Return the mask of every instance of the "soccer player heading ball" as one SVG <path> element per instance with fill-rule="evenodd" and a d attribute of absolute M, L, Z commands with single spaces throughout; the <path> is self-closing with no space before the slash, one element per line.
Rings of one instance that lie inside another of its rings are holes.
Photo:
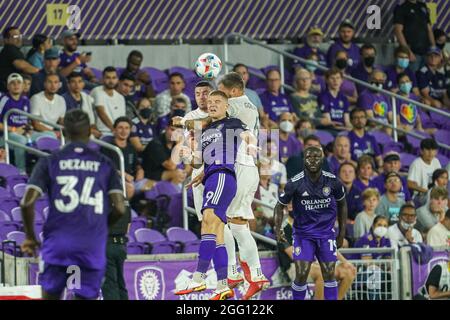
<path fill-rule="evenodd" d="M 347 207 L 344 188 L 335 175 L 321 169 L 324 156 L 321 148 L 313 146 L 305 149 L 305 169 L 287 182 L 284 193 L 280 195 L 279 202 L 274 209 L 275 229 L 278 241 L 285 241 L 281 228 L 283 217 L 284 207 L 293 201 L 294 218 L 293 231 L 294 260 L 296 271 L 296 276 L 292 286 L 294 300 L 304 300 L 307 287 L 306 283 L 312 262 L 317 258 L 320 265 L 324 280 L 324 295 L 326 300 L 337 300 L 338 292 L 338 285 L 335 278 L 336 248 L 342 246 L 345 233 L 345 225 L 347 217 Z M 334 227 L 336 220 L 338 216 L 339 230 L 337 236 Z"/>

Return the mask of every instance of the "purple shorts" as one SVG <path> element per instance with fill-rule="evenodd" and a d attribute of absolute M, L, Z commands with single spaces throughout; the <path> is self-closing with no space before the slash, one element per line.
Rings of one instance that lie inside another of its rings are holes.
<path fill-rule="evenodd" d="M 52 295 L 61 296 L 61 295 L 68 284 L 69 285 L 69 289 L 77 296 L 84 299 L 95 299 L 99 297 L 100 289 L 103 281 L 105 270 L 96 270 L 79 267 L 79 281 L 76 280 L 77 272 L 76 265 L 73 270 L 69 267 L 44 264 L 44 272 L 39 274 L 39 283 L 44 291 Z"/>
<path fill-rule="evenodd" d="M 202 213 L 205 209 L 209 208 L 213 209 L 215 214 L 226 224 L 227 223 L 226 212 L 236 193 L 237 188 L 236 179 L 232 174 L 221 171 L 212 173 L 205 181 L 204 186 Z"/>
<path fill-rule="evenodd" d="M 300 236 L 293 234 L 293 259 L 299 261 L 303 261 L 314 262 L 316 257 L 319 262 L 333 262 L 337 260 L 337 256 L 336 239 L 332 237 L 320 239 L 306 238 L 301 238 Z"/>

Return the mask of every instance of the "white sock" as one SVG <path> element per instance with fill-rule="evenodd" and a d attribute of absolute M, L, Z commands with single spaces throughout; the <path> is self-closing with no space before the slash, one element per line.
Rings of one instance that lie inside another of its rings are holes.
<path fill-rule="evenodd" d="M 224 230 L 224 241 L 226 248 L 228 256 L 228 274 L 230 275 L 234 275 L 238 274 L 236 264 L 236 259 L 235 242 L 234 238 L 230 229 L 228 225 L 225 225 Z"/>
<path fill-rule="evenodd" d="M 249 265 L 251 272 L 252 278 L 257 277 L 261 273 L 260 270 L 261 266 L 260 263 L 259 254 L 256 242 L 251 234 L 248 224 L 244 225 L 234 224 L 230 223 L 230 229 L 238 244 L 241 258 L 243 260 Z"/>

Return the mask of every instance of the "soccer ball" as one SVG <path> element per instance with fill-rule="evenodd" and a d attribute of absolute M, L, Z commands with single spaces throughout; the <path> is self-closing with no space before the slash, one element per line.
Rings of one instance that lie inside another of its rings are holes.
<path fill-rule="evenodd" d="M 199 56 L 195 64 L 195 70 L 197 75 L 202 78 L 207 80 L 211 80 L 217 77 L 220 72 L 222 67 L 222 63 L 220 59 L 216 55 L 212 53 L 204 53 Z"/>

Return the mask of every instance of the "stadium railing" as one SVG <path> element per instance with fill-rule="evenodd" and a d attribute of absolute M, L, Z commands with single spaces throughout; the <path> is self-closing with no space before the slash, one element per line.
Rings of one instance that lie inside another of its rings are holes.
<path fill-rule="evenodd" d="M 259 46 L 266 49 L 279 54 L 279 64 L 281 77 L 282 87 L 294 92 L 294 87 L 285 84 L 284 63 L 284 57 L 299 61 L 304 64 L 309 65 L 313 64 L 309 61 L 293 54 L 274 47 L 262 42 L 238 33 L 229 33 L 224 38 L 224 65 L 226 74 L 229 70 L 229 66 L 235 65 L 229 59 L 229 41 L 233 39 L 240 39 L 248 43 Z M 396 99 L 408 102 L 428 111 L 436 113 L 450 119 L 450 113 L 444 111 L 405 97 L 387 90 L 373 86 L 369 83 L 344 74 L 344 78 L 349 80 L 364 87 L 381 93 L 391 98 L 392 107 L 396 105 Z M 393 126 L 392 124 L 393 132 L 393 138 L 396 143 L 398 140 L 397 111 L 395 107 L 393 107 Z M 313 65 L 322 71 L 327 71 L 329 68 L 318 65 Z M 405 132 L 406 134 L 411 135 L 411 132 Z"/>
<path fill-rule="evenodd" d="M 46 120 L 40 117 L 23 111 L 18 109 L 13 108 L 6 112 L 3 122 L 4 130 L 4 134 L 6 157 L 6 161 L 9 165 L 10 161 L 10 157 L 9 146 L 12 145 L 16 147 L 21 148 L 31 153 L 35 154 L 39 156 L 47 156 L 50 154 L 48 153 L 29 146 L 17 142 L 9 139 L 8 122 L 9 116 L 14 113 L 22 115 L 30 119 L 38 121 L 43 123 L 49 126 L 59 130 L 61 134 L 61 146 L 65 146 L 65 139 L 63 133 L 63 126 Z M 125 178 L 125 166 L 124 157 L 122 151 L 118 147 L 104 141 L 94 138 L 89 139 L 95 143 L 103 147 L 111 150 L 117 153 L 119 157 L 119 166 L 121 174 L 122 187 L 124 196 L 126 197 Z"/>

